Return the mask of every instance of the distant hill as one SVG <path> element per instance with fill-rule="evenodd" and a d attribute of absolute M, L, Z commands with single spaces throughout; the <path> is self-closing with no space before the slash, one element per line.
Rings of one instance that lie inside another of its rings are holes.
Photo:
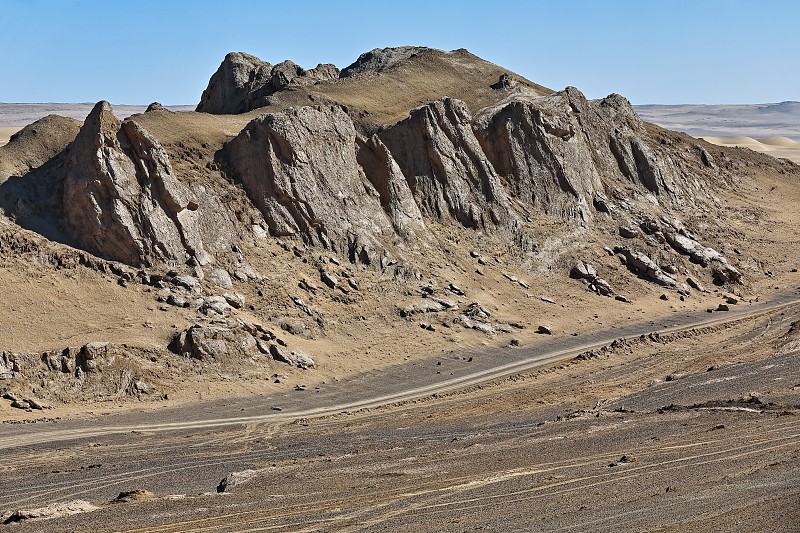
<path fill-rule="evenodd" d="M 783 136 L 800 142 L 800 101 L 787 101 L 779 103 L 733 105 L 640 105 L 633 107 L 642 119 L 672 130 L 682 131 L 696 137 L 724 137 L 745 136 L 757 138 Z"/>

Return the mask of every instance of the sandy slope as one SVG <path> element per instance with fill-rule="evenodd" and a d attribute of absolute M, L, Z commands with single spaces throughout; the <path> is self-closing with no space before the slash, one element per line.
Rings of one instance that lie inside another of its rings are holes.
<path fill-rule="evenodd" d="M 800 142 L 781 136 L 775 136 L 758 139 L 745 136 L 736 136 L 732 137 L 702 137 L 708 142 L 722 146 L 733 146 L 747 148 L 756 151 L 766 153 L 775 157 L 785 158 L 800 164 Z"/>

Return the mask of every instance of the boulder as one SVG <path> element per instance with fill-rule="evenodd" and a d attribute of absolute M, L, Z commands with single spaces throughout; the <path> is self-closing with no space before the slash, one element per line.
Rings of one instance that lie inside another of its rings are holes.
<path fill-rule="evenodd" d="M 208 277 L 209 281 L 210 281 L 219 287 L 225 289 L 233 289 L 233 283 L 230 275 L 225 269 L 217 268 L 212 270 Z"/>
<path fill-rule="evenodd" d="M 275 360 L 281 362 L 303 369 L 313 368 L 315 365 L 314 360 L 306 353 L 299 349 L 292 350 L 278 344 L 271 344 L 269 348 L 270 353 Z"/>
<path fill-rule="evenodd" d="M 594 279 L 597 275 L 597 270 L 595 266 L 590 263 L 584 261 L 580 261 L 570 270 L 570 277 L 577 279 L 585 279 L 590 281 Z"/>
<path fill-rule="evenodd" d="M 647 279 L 665 287 L 671 288 L 675 286 L 677 282 L 675 278 L 667 274 L 648 256 L 642 252 L 623 247 L 616 247 L 615 252 L 623 254 L 626 259 L 626 264 L 630 270 L 641 275 Z"/>
<path fill-rule="evenodd" d="M 236 309 L 243 309 L 245 302 L 245 297 L 239 293 L 235 293 L 227 292 L 222 295 L 228 305 Z"/>
<path fill-rule="evenodd" d="M 210 296 L 203 299 L 203 302 L 199 308 L 199 312 L 205 315 L 225 316 L 231 313 L 233 308 L 223 296 Z"/>
<path fill-rule="evenodd" d="M 218 361 L 230 358 L 250 358 L 263 352 L 258 343 L 267 342 L 274 339 L 274 335 L 262 326 L 239 319 L 207 324 L 197 324 L 176 335 L 170 343 L 169 348 L 173 353 L 202 361 Z"/>

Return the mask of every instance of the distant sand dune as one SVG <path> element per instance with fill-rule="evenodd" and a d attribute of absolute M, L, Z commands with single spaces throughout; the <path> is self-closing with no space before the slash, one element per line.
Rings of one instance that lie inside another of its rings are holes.
<path fill-rule="evenodd" d="M 758 139 L 744 136 L 736 136 L 732 137 L 702 137 L 705 141 L 722 146 L 734 146 L 741 147 L 768 154 L 775 157 L 788 159 L 796 163 L 800 164 L 800 143 L 784 137 L 776 136 Z"/>
<path fill-rule="evenodd" d="M 21 129 L 21 127 L 0 127 L 0 146 L 7 144 L 11 136 L 15 133 Z"/>
<path fill-rule="evenodd" d="M 800 147 L 800 142 L 795 141 L 786 137 L 780 136 L 774 136 L 770 137 L 762 138 L 757 139 L 760 143 L 775 146 L 790 148 L 795 148 Z"/>

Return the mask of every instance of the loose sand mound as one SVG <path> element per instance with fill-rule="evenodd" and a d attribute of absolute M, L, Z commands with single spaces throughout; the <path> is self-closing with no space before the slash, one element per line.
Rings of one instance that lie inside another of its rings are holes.
<path fill-rule="evenodd" d="M 800 144 L 798 142 L 783 136 L 773 136 L 757 139 L 760 143 L 769 145 L 774 146 L 790 148 L 797 148 Z"/>

